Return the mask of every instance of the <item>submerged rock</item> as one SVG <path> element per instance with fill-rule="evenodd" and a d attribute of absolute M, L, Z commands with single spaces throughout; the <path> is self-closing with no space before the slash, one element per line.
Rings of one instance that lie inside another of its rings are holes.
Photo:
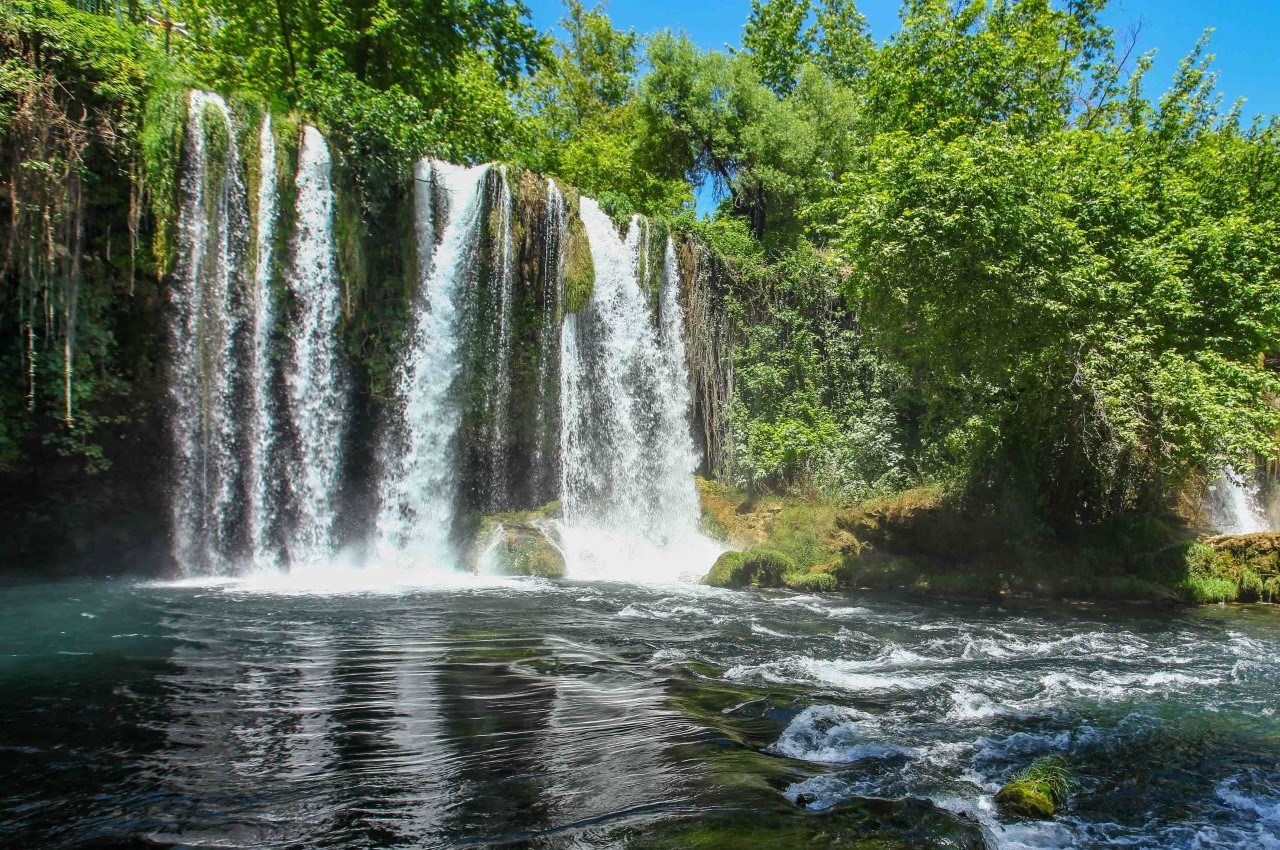
<path fill-rule="evenodd" d="M 1065 802 L 1069 788 L 1070 776 L 1064 760 L 1059 756 L 1040 758 L 1026 770 L 1016 775 L 996 793 L 994 800 L 1002 815 L 1015 818 L 1046 819 L 1053 817 L 1059 807 Z"/>
<path fill-rule="evenodd" d="M 791 850 L 795 848 L 846 848 L 850 850 L 908 850 L 925 847 L 983 850 L 986 846 L 979 826 L 921 799 L 855 799 L 820 811 L 780 810 L 740 792 L 732 795 L 730 804 L 680 820 L 650 824 L 627 844 L 635 850 L 687 850 L 695 847 L 704 850 Z"/>

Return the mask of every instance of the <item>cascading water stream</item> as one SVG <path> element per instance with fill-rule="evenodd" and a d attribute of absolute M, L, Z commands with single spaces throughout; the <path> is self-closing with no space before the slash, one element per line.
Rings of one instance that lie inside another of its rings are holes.
<path fill-rule="evenodd" d="M 170 387 L 174 477 L 171 503 L 174 558 L 187 575 L 221 572 L 239 553 L 241 517 L 239 447 L 242 438 L 241 411 L 236 408 L 244 377 L 238 373 L 240 337 L 244 324 L 242 266 L 246 220 L 246 199 L 231 113 L 224 99 L 214 94 L 194 90 L 189 96 L 185 153 L 187 165 L 181 185 L 183 200 L 178 223 L 180 258 L 170 293 Z"/>
<path fill-rule="evenodd" d="M 466 168 L 426 160 L 415 167 L 415 204 L 420 286 L 405 360 L 397 376 L 398 426 L 389 429 L 379 490 L 380 507 L 376 527 L 376 547 L 380 558 L 407 566 L 454 567 L 457 560 L 450 541 L 457 499 L 455 445 L 461 417 L 456 381 L 460 370 L 459 303 L 466 276 L 474 271 L 481 246 L 480 234 L 483 193 L 479 190 L 488 166 Z M 437 244 L 434 205 L 436 184 L 443 189 L 446 221 Z"/>
<path fill-rule="evenodd" d="M 685 341 L 685 319 L 680 294 L 680 279 L 674 244 L 668 236 L 665 243 L 659 293 L 658 340 L 663 367 L 661 377 L 659 427 L 675 438 L 658 440 L 657 445 L 661 454 L 657 465 L 661 473 L 656 477 L 662 487 L 659 493 L 660 500 L 677 522 L 684 523 L 678 532 L 685 535 L 697 533 L 700 523 L 700 505 L 692 479 L 698 465 L 698 456 L 691 436 L 690 420 L 692 401 Z"/>
<path fill-rule="evenodd" d="M 1229 467 L 1224 467 L 1219 471 L 1210 487 L 1209 502 L 1209 518 L 1216 530 L 1223 534 L 1250 534 L 1269 530 L 1270 526 L 1262 510 L 1256 485 Z"/>
<path fill-rule="evenodd" d="M 558 426 L 561 327 L 563 322 L 564 270 L 563 243 L 568 224 L 568 212 L 564 197 L 554 180 L 548 179 L 544 211 L 545 221 L 542 254 L 546 264 L 542 278 L 541 302 L 543 306 L 538 332 L 537 399 L 534 427 L 535 437 L 531 469 L 532 481 L 530 489 L 539 498 L 558 492 L 560 480 L 560 430 Z"/>
<path fill-rule="evenodd" d="M 494 240 L 491 279 L 495 302 L 492 320 L 495 326 L 487 332 L 492 344 L 485 361 L 492 365 L 492 387 L 484 396 L 484 420 L 487 433 L 483 435 L 487 485 L 487 510 L 498 511 L 511 509 L 507 448 L 508 444 L 511 394 L 511 359 L 515 260 L 512 242 L 512 197 L 507 170 L 504 165 L 498 169 L 498 197 L 496 201 L 496 233 L 492 234 Z"/>
<path fill-rule="evenodd" d="M 595 201 L 582 197 L 580 207 L 595 270 L 595 284 L 590 301 L 578 314 L 567 317 L 563 329 L 561 366 L 563 543 L 571 575 L 643 581 L 670 581 L 693 578 L 704 572 L 720 548 L 700 533 L 697 495 L 693 478 L 698 463 L 690 432 L 688 376 L 681 337 L 683 318 L 679 308 L 673 251 L 665 265 L 659 301 L 665 316 L 658 328 L 638 280 L 639 247 L 643 233 L 638 219 L 632 219 L 625 241 Z"/>
<path fill-rule="evenodd" d="M 275 440 L 275 413 L 272 395 L 271 336 L 275 316 L 271 289 L 278 193 L 275 142 L 270 113 L 265 113 L 262 118 L 259 137 L 259 179 L 255 236 L 255 262 L 253 284 L 253 357 L 252 408 L 249 426 L 248 456 L 246 460 L 246 475 L 249 481 L 247 519 L 250 552 L 254 565 L 260 568 L 269 568 L 276 564 L 278 558 L 270 537 L 277 517 L 272 494 L 272 482 L 275 478 L 272 463 Z"/>
<path fill-rule="evenodd" d="M 551 180 L 540 208 L 522 204 L 517 224 L 515 187 L 507 170 L 423 161 L 415 167 L 415 218 L 419 287 L 381 449 L 372 545 L 379 566 L 451 569 L 461 566 L 458 537 L 476 513 L 531 508 L 562 496 L 564 521 L 553 534 L 575 575 L 647 581 L 697 577 L 719 549 L 700 534 L 680 281 L 673 247 L 668 239 L 661 263 L 649 262 L 649 226 L 634 218 L 624 240 L 594 200 L 580 199 L 583 231 L 594 269 L 593 293 L 578 313 L 565 316 L 565 250 L 570 221 L 567 200 Z M 191 96 L 180 228 L 183 253 L 173 291 L 174 553 L 189 575 L 286 570 L 322 581 L 338 564 L 339 518 L 349 404 L 338 335 L 341 312 L 331 155 L 319 130 L 303 125 L 299 141 L 293 230 L 285 263 L 276 256 L 279 178 L 272 120 L 264 114 L 258 127 L 258 180 L 251 222 L 231 111 L 218 96 L 194 91 Z"/>
<path fill-rule="evenodd" d="M 345 425 L 345 395 L 337 346 L 337 325 L 342 309 L 333 226 L 335 201 L 331 175 L 331 156 L 323 136 L 315 127 L 303 126 L 296 183 L 296 230 L 288 282 L 295 304 L 295 321 L 290 332 L 291 347 L 287 357 L 285 383 L 296 456 L 289 484 L 294 516 L 289 539 L 289 558 L 292 566 L 323 560 L 333 553 L 337 494 L 340 481 Z"/>

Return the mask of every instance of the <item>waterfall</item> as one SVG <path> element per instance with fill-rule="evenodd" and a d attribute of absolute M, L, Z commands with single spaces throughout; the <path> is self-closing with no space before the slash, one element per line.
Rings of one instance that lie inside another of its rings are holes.
<path fill-rule="evenodd" d="M 270 345 L 274 314 L 271 286 L 278 193 L 275 142 L 270 113 L 263 113 L 259 134 L 259 178 L 255 235 L 255 262 L 253 284 L 252 408 L 249 423 L 248 455 L 245 466 L 248 480 L 247 528 L 251 556 L 255 565 L 268 568 L 277 561 L 270 537 L 276 520 L 275 504 L 272 499 L 272 482 L 275 476 L 272 461 L 275 439 L 275 413 L 272 396 Z"/>
<path fill-rule="evenodd" d="M 369 536 L 378 567 L 427 567 L 427 574 L 460 566 L 458 544 L 480 513 L 530 509 L 561 498 L 563 518 L 555 528 L 571 572 L 577 576 L 664 581 L 700 576 L 719 549 L 699 532 L 699 507 L 693 476 L 699 461 L 691 428 L 691 394 L 681 282 L 674 245 L 637 216 L 623 237 L 592 199 L 580 198 L 581 229 L 570 233 L 570 204 L 555 182 L 538 183 L 503 167 L 462 167 L 424 159 L 414 167 L 413 221 L 418 283 L 380 434 Z M 231 109 L 217 94 L 190 93 L 178 222 L 180 258 L 170 291 L 174 557 L 188 574 L 280 573 L 317 586 L 349 568 L 335 552 L 357 529 L 340 518 L 360 493 L 343 487 L 350 414 L 348 376 L 339 337 L 343 315 L 332 156 L 321 132 L 307 124 L 300 129 L 288 250 L 282 250 L 277 144 L 269 114 L 257 122 L 257 185 L 249 198 Z M 576 313 L 566 314 L 565 243 L 581 237 L 595 271 L 591 295 Z"/>
<path fill-rule="evenodd" d="M 170 398 L 172 406 L 173 470 L 171 502 L 174 559 L 187 575 L 223 572 L 242 547 L 239 446 L 243 438 L 241 409 L 243 378 L 238 371 L 245 324 L 242 271 L 247 204 L 231 113 L 225 101 L 213 93 L 194 91 L 189 94 L 185 154 L 186 168 L 181 184 L 182 201 L 178 225 L 179 262 L 170 289 Z"/>
<path fill-rule="evenodd" d="M 187 574 L 226 574 L 316 561 L 332 554 L 347 406 L 337 340 L 340 294 L 333 229 L 334 207 L 330 156 L 324 139 L 314 127 L 303 127 L 296 180 L 296 226 L 286 283 L 290 295 L 284 361 L 276 364 L 272 344 L 277 317 L 273 288 L 278 207 L 278 177 L 274 134 L 269 115 L 262 116 L 258 134 L 259 180 L 252 228 L 232 113 L 221 96 L 197 91 L 190 93 L 179 230 L 180 259 L 170 294 L 171 398 L 173 406 L 174 472 L 172 503 L 174 558 Z"/>
<path fill-rule="evenodd" d="M 683 315 L 679 307 L 674 253 L 669 245 L 659 293 L 659 320 L 655 323 L 638 278 L 643 231 L 638 218 L 632 218 L 625 241 L 595 201 L 583 197 L 580 206 L 595 272 L 595 285 L 589 302 L 579 313 L 566 318 L 562 334 L 561 381 L 563 540 L 572 575 L 632 580 L 674 580 L 697 577 L 711 562 L 718 547 L 699 532 L 698 500 L 693 478 L 698 462 L 691 434 L 688 376 L 682 340 Z"/>
<path fill-rule="evenodd" d="M 1215 529 L 1224 534 L 1248 534 L 1269 530 L 1269 524 L 1262 510 L 1257 486 L 1248 478 L 1227 467 L 1220 468 L 1209 488 L 1208 508 L 1209 518 Z"/>
<path fill-rule="evenodd" d="M 295 305 L 286 365 L 285 383 L 295 455 L 288 483 L 294 516 L 289 538 L 289 560 L 294 565 L 329 557 L 333 548 L 336 514 L 336 497 L 340 479 L 345 421 L 345 404 L 341 365 L 338 356 L 337 327 L 342 309 L 333 226 L 335 201 L 331 175 L 331 156 L 322 134 L 314 127 L 304 125 L 299 152 L 296 185 L 296 228 L 292 249 L 292 262 L 287 281 Z"/>
<path fill-rule="evenodd" d="M 457 562 L 450 540 L 457 500 L 455 446 L 461 415 L 457 385 L 461 353 L 459 319 L 466 276 L 474 272 L 479 252 L 483 199 L 480 187 L 488 166 L 466 168 L 426 160 L 415 167 L 415 208 L 420 284 L 404 360 L 395 380 L 399 412 L 384 447 L 376 536 L 380 554 L 411 566 L 423 562 L 432 567 L 451 567 Z M 436 242 L 435 189 L 442 188 L 442 230 Z"/>
<path fill-rule="evenodd" d="M 485 509 L 491 512 L 511 509 L 508 445 L 510 420 L 512 333 L 515 262 L 512 241 L 512 198 L 506 166 L 498 168 L 498 195 L 495 206 L 496 224 L 493 240 L 490 278 L 492 302 L 489 319 L 491 327 L 477 329 L 491 341 L 485 356 L 483 373 L 489 377 L 491 384 L 482 398 L 484 430 L 483 460 L 486 480 Z"/>
<path fill-rule="evenodd" d="M 658 441 L 658 448 L 662 454 L 658 464 L 663 473 L 658 479 L 662 488 L 659 494 L 660 502 L 684 521 L 693 520 L 683 531 L 687 532 L 699 528 L 700 506 L 692 478 L 698 464 L 698 457 L 690 434 L 692 402 L 685 341 L 685 319 L 680 294 L 680 280 L 674 245 L 669 236 L 665 241 L 659 292 L 659 346 L 662 362 L 659 427 L 668 434 L 683 435 L 684 439 L 663 439 Z"/>
<path fill-rule="evenodd" d="M 563 315 L 564 261 L 562 247 L 568 224 L 568 211 L 563 194 L 553 180 L 548 179 L 546 200 L 544 208 L 542 289 L 538 297 L 541 309 L 537 342 L 538 357 L 536 383 L 537 398 L 534 422 L 534 439 L 529 490 L 536 502 L 546 502 L 558 495 L 560 480 L 559 379 Z"/>

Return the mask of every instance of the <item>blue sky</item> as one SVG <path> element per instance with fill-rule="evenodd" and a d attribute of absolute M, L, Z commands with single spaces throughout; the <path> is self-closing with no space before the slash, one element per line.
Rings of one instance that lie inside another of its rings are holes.
<path fill-rule="evenodd" d="M 1166 89 L 1179 60 L 1190 50 L 1206 27 L 1215 27 L 1211 48 L 1218 57 L 1215 66 L 1220 74 L 1219 85 L 1229 102 L 1240 96 L 1246 97 L 1245 115 L 1280 113 L 1280 78 L 1276 60 L 1280 55 L 1280 3 L 1275 0 L 1112 0 L 1104 20 L 1119 32 L 1140 24 L 1139 51 L 1157 48 L 1156 64 L 1149 78 L 1148 94 L 1154 96 Z M 696 43 L 711 49 L 739 43 L 742 25 L 750 11 L 750 0 L 612 0 L 605 8 L 618 28 L 630 27 L 643 34 L 665 28 L 684 29 Z M 858 5 L 869 20 L 875 38 L 882 41 L 897 29 L 899 0 L 862 0 Z M 534 23 L 543 30 L 553 27 L 564 12 L 561 0 L 526 0 L 533 13 Z"/>

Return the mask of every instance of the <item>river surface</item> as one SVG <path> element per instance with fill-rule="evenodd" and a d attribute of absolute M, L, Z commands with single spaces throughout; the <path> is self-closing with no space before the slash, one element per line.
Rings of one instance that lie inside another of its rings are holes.
<path fill-rule="evenodd" d="M 1264 607 L 1162 612 L 1094 607 L 1010 608 L 858 597 L 513 580 L 319 593 L 285 585 L 72 582 L 14 585 L 0 591 L 0 846 L 33 848 L 228 847 L 438 847 L 1279 848 L 1280 829 L 1280 611 Z M 990 797 L 1011 774 L 1052 752 L 1065 756 L 1076 775 L 1067 809 L 1053 822 L 1001 823 Z"/>

